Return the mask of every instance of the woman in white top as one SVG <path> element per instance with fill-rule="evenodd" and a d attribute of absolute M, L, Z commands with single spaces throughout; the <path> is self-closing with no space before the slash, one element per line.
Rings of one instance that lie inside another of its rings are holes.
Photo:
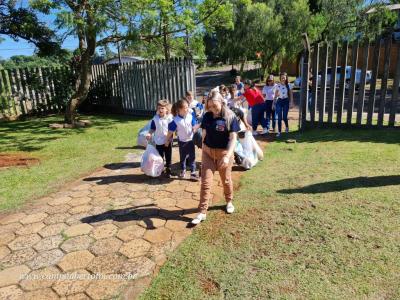
<path fill-rule="evenodd" d="M 277 85 L 278 94 L 277 95 L 276 106 L 275 104 L 276 109 L 276 113 L 278 121 L 278 132 L 277 137 L 281 136 L 282 128 L 282 120 L 285 122 L 286 132 L 289 132 L 288 116 L 289 108 L 293 106 L 293 95 L 291 86 L 288 81 L 287 73 L 280 73 L 280 81 Z"/>
<path fill-rule="evenodd" d="M 274 81 L 274 77 L 273 75 L 269 75 L 266 80 L 266 84 L 263 88 L 262 93 L 264 97 L 265 101 L 266 111 L 266 117 L 267 127 L 268 129 L 272 128 L 275 132 L 276 124 L 275 111 L 274 102 L 276 99 L 278 95 L 278 89 L 277 85 Z M 270 128 L 270 119 L 272 123 Z"/>

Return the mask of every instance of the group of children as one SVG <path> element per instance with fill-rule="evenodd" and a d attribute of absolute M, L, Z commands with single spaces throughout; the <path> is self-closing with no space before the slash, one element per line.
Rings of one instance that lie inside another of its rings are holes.
<path fill-rule="evenodd" d="M 236 77 L 235 83 L 228 88 L 223 85 L 217 87 L 211 90 L 211 92 L 218 92 L 222 95 L 225 105 L 229 107 L 237 117 L 241 126 L 241 131 L 252 130 L 254 135 L 258 135 L 257 128 L 260 123 L 263 128 L 262 134 L 268 133 L 270 128 L 275 132 L 276 120 L 278 121 L 278 131 L 277 136 L 279 137 L 282 131 L 282 120 L 284 121 L 286 132 L 289 132 L 288 117 L 289 106 L 293 103 L 292 88 L 288 82 L 287 73 L 281 73 L 279 82 L 275 83 L 273 75 L 268 76 L 266 84 L 261 92 L 251 81 L 247 80 L 242 84 L 239 76 Z M 205 94 L 201 103 L 196 100 L 189 90 L 184 98 L 171 105 L 168 100 L 160 100 L 157 104 L 157 113 L 153 118 L 151 122 L 151 128 L 146 137 L 149 141 L 153 134 L 156 148 L 165 161 L 166 171 L 167 176 L 171 176 L 172 141 L 175 131 L 178 139 L 180 162 L 180 170 L 179 177 L 183 179 L 186 175 L 186 167 L 189 166 L 190 170 L 190 178 L 193 180 L 199 180 L 196 171 L 194 135 L 199 133 L 200 126 L 202 117 L 204 113 L 204 105 L 208 98 L 208 94 Z M 248 122 L 246 116 L 247 112 L 251 114 L 251 126 Z"/>
<path fill-rule="evenodd" d="M 293 105 L 293 100 L 292 87 L 288 80 L 287 73 L 281 73 L 279 82 L 275 82 L 273 74 L 267 77 L 266 83 L 261 92 L 249 79 L 242 83 L 240 76 L 237 76 L 234 83 L 228 89 L 224 84 L 214 89 L 219 91 L 223 97 L 226 105 L 230 108 L 237 108 L 249 113 L 252 121 L 253 135 L 258 135 L 257 128 L 259 124 L 263 127 L 262 134 L 266 134 L 271 130 L 276 131 L 276 123 L 278 123 L 278 130 L 277 137 L 281 136 L 282 128 L 282 120 L 285 124 L 285 132 L 289 131 L 288 117 L 289 107 Z"/>
<path fill-rule="evenodd" d="M 185 98 L 178 101 L 171 106 L 168 100 L 160 100 L 157 104 L 157 112 L 151 122 L 151 128 L 146 137 L 149 141 L 154 134 L 154 141 L 157 149 L 161 157 L 165 160 L 166 172 L 166 176 L 171 176 L 172 140 L 175 132 L 177 136 L 180 156 L 180 170 L 179 177 L 183 179 L 186 175 L 186 168 L 188 163 L 190 170 L 190 178 L 193 180 L 198 180 L 198 176 L 196 172 L 195 151 L 195 145 L 193 139 L 195 133 L 200 128 L 201 118 L 204 112 L 204 106 L 194 99 L 192 92 L 188 91 Z"/>

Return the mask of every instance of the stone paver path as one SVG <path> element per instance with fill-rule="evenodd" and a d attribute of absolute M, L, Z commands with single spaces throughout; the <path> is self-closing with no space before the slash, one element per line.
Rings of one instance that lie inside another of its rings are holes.
<path fill-rule="evenodd" d="M 130 154 L 124 163 L 106 165 L 104 168 L 87 177 L 77 181 L 63 190 L 25 206 L 17 212 L 0 216 L 0 299 L 105 299 L 115 297 L 133 299 L 145 288 L 167 258 L 168 254 L 173 250 L 190 234 L 192 229 L 185 227 L 194 215 L 198 206 L 200 183 L 186 180 L 161 178 L 153 179 L 142 174 L 140 170 L 140 155 Z M 215 176 L 214 201 L 220 200 L 222 191 L 219 176 Z M 178 149 L 174 148 L 174 161 L 178 161 L 177 157 Z M 116 274 L 124 274 L 126 277 L 117 277 Z M 198 149 L 197 158 L 201 157 Z"/>

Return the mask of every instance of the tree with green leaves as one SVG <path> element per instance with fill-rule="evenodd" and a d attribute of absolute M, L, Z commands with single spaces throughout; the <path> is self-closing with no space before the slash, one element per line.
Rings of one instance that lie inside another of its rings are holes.
<path fill-rule="evenodd" d="M 283 58 L 288 59 L 298 58 L 303 48 L 301 39 L 302 33 L 307 33 L 311 42 L 350 40 L 360 35 L 366 38 L 372 37 L 388 28 L 392 28 L 395 20 L 394 14 L 385 9 L 385 1 L 375 1 L 368 3 L 362 0 L 339 0 L 335 1 L 327 0 L 295 0 L 291 1 L 279 0 L 263 0 L 259 1 L 245 0 L 232 0 L 233 8 L 233 20 L 234 26 L 230 28 L 217 27 L 214 32 L 209 33 L 206 53 L 218 58 L 223 61 L 228 59 L 231 63 L 244 62 L 247 58 L 254 59 L 256 53 L 261 53 L 260 59 L 263 74 L 278 68 Z"/>
<path fill-rule="evenodd" d="M 337 41 L 345 39 L 350 40 L 360 36 L 367 39 L 372 38 L 386 30 L 392 28 L 396 20 L 396 14 L 386 9 L 387 1 L 372 1 L 368 2 L 363 0 L 338 0 L 334 1 L 326 0 L 313 1 L 314 10 L 310 20 L 309 35 L 314 42 L 329 41 Z"/>
<path fill-rule="evenodd" d="M 221 59 L 227 59 L 232 62 L 240 62 L 243 64 L 249 58 L 255 58 L 256 53 L 260 53 L 261 66 L 263 74 L 275 67 L 279 64 L 283 57 L 292 57 L 296 55 L 301 48 L 301 34 L 307 30 L 309 13 L 308 4 L 306 0 L 296 0 L 289 2 L 282 0 L 278 0 L 262 2 L 254 2 L 250 0 L 238 0 L 234 2 L 234 25 L 232 29 L 218 28 L 215 35 Z"/>
<path fill-rule="evenodd" d="M 144 39 L 139 42 L 125 43 L 124 48 L 125 51 L 134 51 L 146 57 L 161 57 L 168 59 L 172 56 L 183 56 L 187 57 L 198 56 L 204 56 L 204 46 L 202 39 L 205 29 L 212 30 L 217 24 L 220 26 L 231 26 L 231 7 L 229 3 L 224 0 L 208 0 L 200 2 L 195 0 L 156 0 L 143 11 L 142 18 L 139 30 L 141 34 L 153 37 L 150 39 Z M 158 36 L 154 36 L 154 32 L 162 33 Z"/>
<path fill-rule="evenodd" d="M 46 23 L 41 22 L 33 10 L 29 8 L 20 7 L 16 7 L 16 1 L 12 0 L 0 0 L 0 35 L 6 35 L 17 41 L 19 39 L 23 39 L 37 46 L 38 50 L 37 56 L 45 56 L 59 54 L 61 50 L 60 46 L 60 42 L 57 38 L 54 31 L 47 27 Z"/>
<path fill-rule="evenodd" d="M 28 68 L 47 67 L 61 67 L 67 65 L 70 61 L 72 57 L 72 52 L 66 52 L 63 56 L 57 55 L 59 56 L 52 56 L 44 57 L 36 55 L 27 56 L 25 55 L 18 55 L 12 56 L 6 60 L 0 60 L 0 69 Z"/>
<path fill-rule="evenodd" d="M 69 101 L 66 108 L 65 119 L 66 123 L 74 123 L 77 108 L 85 101 L 90 87 L 92 59 L 95 53 L 96 47 L 103 47 L 110 43 L 116 43 L 122 41 L 133 41 L 149 42 L 162 38 L 164 47 L 165 57 L 169 59 L 169 37 L 192 30 L 197 26 L 203 25 L 207 26 L 211 18 L 218 10 L 224 0 L 206 0 L 200 3 L 188 1 L 172 0 L 122 0 L 118 1 L 104 0 L 31 0 L 32 7 L 44 13 L 55 13 L 57 17 L 56 24 L 61 28 L 68 29 L 67 33 L 77 36 L 79 43 L 79 55 L 76 60 L 76 90 Z"/>

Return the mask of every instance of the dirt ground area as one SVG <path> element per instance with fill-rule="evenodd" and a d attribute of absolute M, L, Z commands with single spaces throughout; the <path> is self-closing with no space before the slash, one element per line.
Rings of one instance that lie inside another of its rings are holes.
<path fill-rule="evenodd" d="M 19 167 L 26 167 L 39 163 L 39 161 L 37 158 L 29 157 L 22 153 L 12 153 L 14 154 L 6 153 L 0 153 L 0 168 L 5 168 L 18 166 Z"/>

